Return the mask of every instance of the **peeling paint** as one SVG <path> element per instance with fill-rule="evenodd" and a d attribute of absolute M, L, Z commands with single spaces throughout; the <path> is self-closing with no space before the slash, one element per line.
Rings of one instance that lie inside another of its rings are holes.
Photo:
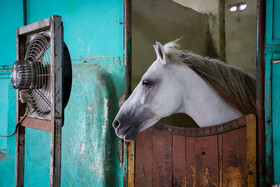
<path fill-rule="evenodd" d="M 193 183 L 193 187 L 196 187 L 196 168 L 193 166 L 191 166 L 192 171 Z"/>
<path fill-rule="evenodd" d="M 233 167 L 232 166 L 228 167 L 225 171 L 225 174 L 223 176 L 223 183 L 225 186 L 232 187 L 236 187 L 236 186 L 240 187 L 245 186 L 246 183 L 245 182 L 243 178 L 244 175 L 239 167 Z"/>
<path fill-rule="evenodd" d="M 87 57 L 75 59 L 72 59 L 72 65 L 74 66 L 84 64 L 98 65 L 99 64 L 109 64 L 118 63 L 122 65 L 124 65 L 123 62 L 122 62 L 120 57 L 118 56 L 106 57 L 101 56 L 97 57 Z"/>
<path fill-rule="evenodd" d="M 205 168 L 205 170 L 203 178 L 203 186 L 209 186 L 210 184 L 209 180 L 210 182 L 210 172 L 209 168 Z"/>
<path fill-rule="evenodd" d="M 82 143 L 81 146 L 80 154 L 83 154 L 85 150 L 85 143 Z"/>
<path fill-rule="evenodd" d="M 87 108 L 87 110 L 92 111 L 92 106 L 88 105 Z"/>
<path fill-rule="evenodd" d="M 6 157 L 6 153 L 4 153 L 0 152 L 0 159 L 4 160 Z"/>
<path fill-rule="evenodd" d="M 125 101 L 126 93 L 127 92 L 124 92 L 119 100 L 118 105 L 120 108 L 122 106 Z"/>
<path fill-rule="evenodd" d="M 108 98 L 104 98 L 104 116 L 105 122 L 108 122 L 108 109 L 109 111 L 108 104 Z"/>

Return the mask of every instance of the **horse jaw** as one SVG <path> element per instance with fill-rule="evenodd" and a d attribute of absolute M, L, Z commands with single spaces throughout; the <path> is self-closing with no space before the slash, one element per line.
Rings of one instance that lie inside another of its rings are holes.
<path fill-rule="evenodd" d="M 177 113 L 185 113 L 192 117 L 195 122 L 201 127 L 213 126 L 219 124 L 227 122 L 238 118 L 242 116 L 242 114 L 223 100 L 208 84 L 194 72 L 191 69 L 184 65 L 177 65 L 176 72 L 178 78 L 181 78 L 177 80 L 182 82 L 182 86 L 180 92 L 183 93 L 182 97 L 184 98 L 183 101 L 182 106 L 178 109 Z"/>

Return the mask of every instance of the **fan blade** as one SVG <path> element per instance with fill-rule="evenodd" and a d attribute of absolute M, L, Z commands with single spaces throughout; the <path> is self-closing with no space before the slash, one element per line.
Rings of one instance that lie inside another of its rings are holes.
<path fill-rule="evenodd" d="M 35 58 L 36 61 L 39 61 L 43 56 L 50 46 L 50 44 L 46 45 L 48 46 L 45 46 Z"/>
<path fill-rule="evenodd" d="M 40 90 L 36 89 L 35 90 L 43 99 L 48 105 L 50 107 L 51 107 L 51 103 L 50 102 L 44 95 L 43 93 L 42 95 L 42 92 Z"/>

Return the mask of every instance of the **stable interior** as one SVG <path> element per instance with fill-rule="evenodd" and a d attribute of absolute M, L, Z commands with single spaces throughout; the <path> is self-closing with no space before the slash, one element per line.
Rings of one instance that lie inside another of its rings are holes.
<path fill-rule="evenodd" d="M 155 1 L 145 0 L 133 0 L 132 5 L 132 89 L 134 89 L 141 79 L 142 75 L 146 72 L 148 68 L 156 58 L 153 46 L 156 40 L 163 44 L 176 39 L 183 35 L 184 37 L 179 43 L 183 49 L 190 50 L 200 55 L 220 59 L 226 63 L 240 68 L 252 76 L 256 77 L 256 34 L 257 2 L 253 0 L 244 0 L 240 1 L 232 0 L 210 0 L 206 1 L 200 0 L 160 0 Z M 187 114 L 175 114 L 161 120 L 161 122 L 174 126 L 195 127 L 198 126 Z"/>

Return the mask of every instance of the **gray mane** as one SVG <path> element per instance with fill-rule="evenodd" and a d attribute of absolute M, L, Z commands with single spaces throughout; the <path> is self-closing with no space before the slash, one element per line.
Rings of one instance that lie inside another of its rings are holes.
<path fill-rule="evenodd" d="M 175 40 L 164 45 L 164 49 L 167 54 L 172 61 L 177 62 L 181 62 L 188 66 L 191 69 L 198 75 L 209 85 L 228 103 L 239 111 L 244 114 L 256 114 L 256 79 L 247 74 L 240 69 L 234 67 L 216 59 L 212 59 L 208 57 L 203 57 L 199 55 L 187 51 L 181 50 L 179 45 L 177 43 L 178 40 Z"/>

